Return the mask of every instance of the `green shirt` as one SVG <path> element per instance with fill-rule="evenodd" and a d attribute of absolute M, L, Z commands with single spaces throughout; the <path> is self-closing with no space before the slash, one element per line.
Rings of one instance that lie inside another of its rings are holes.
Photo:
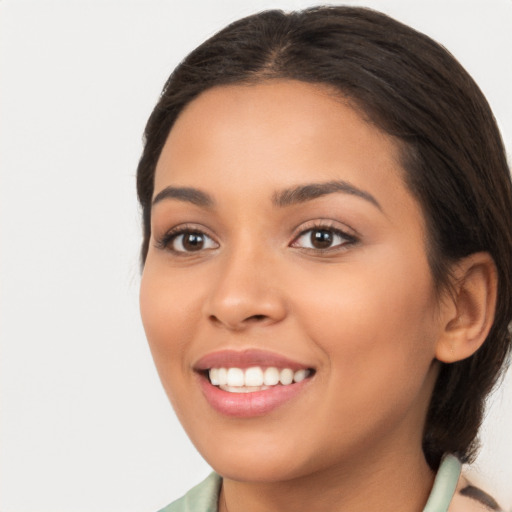
<path fill-rule="evenodd" d="M 160 512 L 218 512 L 218 501 L 222 480 L 220 476 L 213 472 L 202 482 L 194 487 L 182 497 L 159 511 Z"/>
<path fill-rule="evenodd" d="M 215 473 L 211 473 L 204 481 L 190 490 L 186 495 L 162 509 L 158 512 L 218 512 L 218 501 L 222 480 L 220 476 Z M 422 512 L 446 512 L 454 494 L 459 478 L 461 470 L 461 463 L 457 458 L 451 455 L 446 455 L 443 459 L 439 469 L 429 498 Z"/>

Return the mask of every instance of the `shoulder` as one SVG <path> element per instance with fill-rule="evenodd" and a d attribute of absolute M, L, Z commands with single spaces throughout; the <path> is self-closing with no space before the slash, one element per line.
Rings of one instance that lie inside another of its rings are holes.
<path fill-rule="evenodd" d="M 218 500 L 221 484 L 221 477 L 215 473 L 211 473 L 205 480 L 190 490 L 181 498 L 160 510 L 159 512 L 218 512 Z"/>
<path fill-rule="evenodd" d="M 454 496 L 450 505 L 449 512 L 500 512 L 502 510 L 494 498 L 481 489 L 475 486 L 465 477 L 461 476 Z"/>

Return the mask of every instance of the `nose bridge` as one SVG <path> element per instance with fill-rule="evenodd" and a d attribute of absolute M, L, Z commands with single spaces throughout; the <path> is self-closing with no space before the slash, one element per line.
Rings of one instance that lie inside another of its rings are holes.
<path fill-rule="evenodd" d="M 214 276 L 205 312 L 211 320 L 231 329 L 243 329 L 254 323 L 272 323 L 280 320 L 287 314 L 283 295 L 279 288 L 277 276 L 275 275 L 276 267 L 272 252 L 264 240 L 255 241 L 253 237 L 246 233 L 226 249 L 219 262 L 218 275 Z"/>

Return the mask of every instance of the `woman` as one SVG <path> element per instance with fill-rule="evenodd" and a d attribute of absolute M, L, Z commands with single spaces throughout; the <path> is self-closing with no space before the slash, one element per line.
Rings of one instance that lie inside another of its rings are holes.
<path fill-rule="evenodd" d="M 512 200 L 510 179 L 502 143 L 488 104 L 472 79 L 444 49 L 425 36 L 377 12 L 359 8 L 325 7 L 288 14 L 272 10 L 235 22 L 196 49 L 172 74 L 146 126 L 144 151 L 138 169 L 138 188 L 144 223 L 141 311 L 146 333 L 162 383 L 188 435 L 216 473 L 168 510 L 254 511 L 259 510 L 428 510 L 447 510 L 457 486 L 460 491 L 450 508 L 496 504 L 460 478 L 460 463 L 473 460 L 484 400 L 499 376 L 510 347 L 511 294 Z"/>

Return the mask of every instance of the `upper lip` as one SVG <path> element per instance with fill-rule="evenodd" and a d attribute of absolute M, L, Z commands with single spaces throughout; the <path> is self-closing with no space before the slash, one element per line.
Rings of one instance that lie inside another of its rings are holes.
<path fill-rule="evenodd" d="M 213 368 L 226 368 L 235 367 L 243 369 L 248 368 L 253 366 L 268 367 L 289 368 L 295 370 L 312 368 L 306 364 L 296 361 L 282 355 L 258 349 L 234 350 L 228 349 L 213 352 L 201 357 L 193 366 L 194 370 L 199 371 L 204 371 Z"/>

